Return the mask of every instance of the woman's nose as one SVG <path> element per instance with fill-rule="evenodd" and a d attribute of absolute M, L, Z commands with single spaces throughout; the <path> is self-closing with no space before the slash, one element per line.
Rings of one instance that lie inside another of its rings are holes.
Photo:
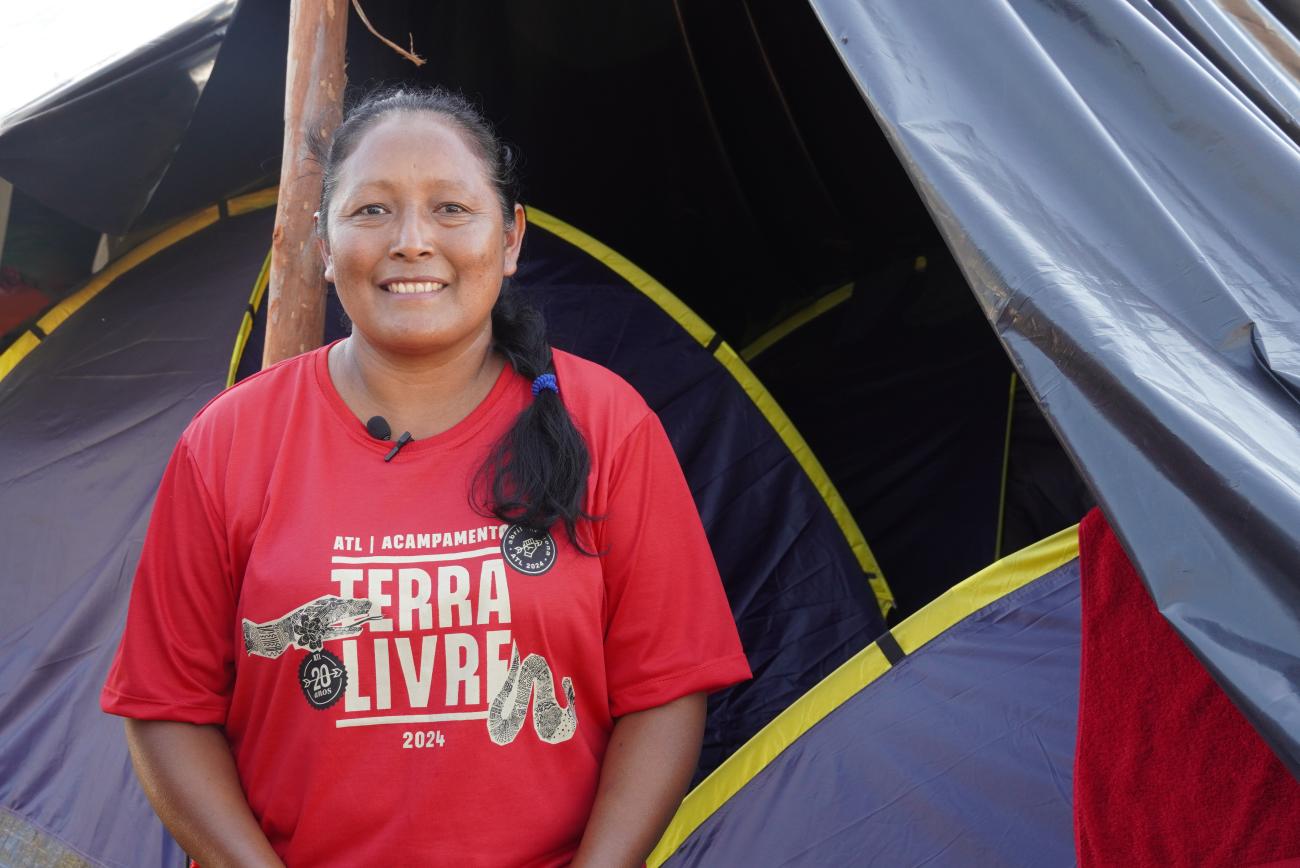
<path fill-rule="evenodd" d="M 404 212 L 396 223 L 396 230 L 390 249 L 390 256 L 402 259 L 416 259 L 432 257 L 436 250 L 434 239 L 434 223 L 430 216 L 411 210 Z"/>

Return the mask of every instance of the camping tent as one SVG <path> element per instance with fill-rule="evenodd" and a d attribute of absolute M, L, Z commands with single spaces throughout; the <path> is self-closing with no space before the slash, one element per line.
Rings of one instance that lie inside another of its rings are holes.
<path fill-rule="evenodd" d="M 1300 175 L 1285 53 L 1295 42 L 1262 5 L 1185 0 L 1001 0 L 957 5 L 898 2 L 582 4 L 563 15 L 505 1 L 368 8 L 376 27 L 439 47 L 432 65 L 413 77 L 358 28 L 349 35 L 351 78 L 425 77 L 478 93 L 529 157 L 528 199 L 597 235 L 661 280 L 711 325 L 685 329 L 706 357 L 738 348 L 772 379 L 773 393 L 824 464 L 864 544 L 832 503 L 820 498 L 859 572 L 882 572 L 909 612 L 1008 548 L 996 516 L 1016 511 L 1001 495 L 1018 460 L 1005 448 L 1012 367 L 1104 506 L 1166 614 L 1294 771 L 1300 730 L 1295 674 L 1300 444 L 1296 432 L 1296 202 L 1284 196 Z M 92 788 L 73 799 L 43 781 L 83 781 L 102 762 L 113 794 L 126 776 L 121 754 L 70 752 L 52 711 L 86 688 L 112 642 L 131 557 L 130 521 L 142 521 L 150 481 L 133 473 L 143 453 L 158 461 L 181 422 L 230 367 L 229 338 L 136 340 L 95 358 L 112 321 L 169 303 L 191 305 L 165 321 L 196 328 L 228 302 L 133 248 L 140 269 L 162 269 L 152 283 L 115 261 L 133 293 L 99 276 L 21 333 L 0 359 L 5 442 L 32 444 L 5 472 L 7 550 L 23 539 L 3 590 L 16 619 L 4 646 L 5 740 L 4 770 L 23 769 L 3 795 L 6 808 L 65 843 L 113 839 L 115 821 Z M 151 107 L 133 87 L 193 78 L 184 62 L 151 64 L 149 74 L 113 76 L 0 129 L 0 176 L 72 211 L 79 223 L 123 237 L 114 249 L 151 237 L 202 205 L 220 239 L 251 225 L 238 195 L 264 183 L 278 153 L 285 9 L 244 2 L 224 27 L 221 51 L 181 136 L 152 151 L 128 146 Z M 60 520 L 103 486 L 135 486 L 135 512 L 113 511 L 114 545 L 91 550 L 100 562 L 70 565 L 57 559 L 82 527 Z M 122 122 L 79 144 L 78 106 L 116 105 Z M 93 463 L 78 443 L 114 446 L 139 433 L 148 445 L 130 459 Z M 247 253 L 229 279 L 239 316 L 261 261 Z M 121 176 L 118 153 L 135 159 L 133 199 L 102 184 Z M 1067 474 L 1053 468 L 1033 479 L 1065 478 L 1047 492 L 1049 504 L 1076 502 Z M 114 407 L 104 384 L 136 383 L 145 402 Z M 76 469 L 67 489 L 21 487 L 43 472 Z M 49 388 L 78 386 L 84 404 L 39 399 Z M 804 482 L 827 488 L 781 437 Z M 755 429 L 776 432 L 760 392 Z M 943 282 L 949 251 L 965 281 Z M 183 46 L 207 38 L 191 28 L 173 35 Z M 89 596 L 71 579 L 103 575 Z M 45 153 L 30 145 L 51 136 L 63 146 Z M 829 668 L 832 651 L 805 637 Z M 193 261 L 225 264 L 219 249 Z M 144 846 L 164 852 L 157 829 Z"/>
<path fill-rule="evenodd" d="M 650 860 L 651 865 L 844 865 L 1071 865 L 1075 859 L 1071 789 L 1078 698 L 1080 599 L 1077 528 L 1070 527 L 989 567 L 950 590 L 868 646 L 784 712 L 689 795 Z"/>

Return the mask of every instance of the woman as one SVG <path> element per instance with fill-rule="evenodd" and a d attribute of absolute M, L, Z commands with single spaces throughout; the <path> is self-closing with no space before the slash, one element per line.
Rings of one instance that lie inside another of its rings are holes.
<path fill-rule="evenodd" d="M 261 372 L 212 400 L 186 429 L 165 473 L 136 577 L 125 635 L 102 697 L 105 710 L 126 716 L 132 757 L 147 794 L 174 837 L 206 868 L 223 865 L 636 865 L 644 859 L 675 810 L 697 760 L 708 692 L 750 676 L 697 514 L 663 429 L 638 395 L 611 372 L 547 347 L 540 319 L 501 286 L 515 270 L 525 228 L 507 152 L 464 99 L 436 91 L 374 94 L 352 110 L 322 157 L 323 191 L 317 226 L 326 272 L 354 325 L 350 338 Z"/>

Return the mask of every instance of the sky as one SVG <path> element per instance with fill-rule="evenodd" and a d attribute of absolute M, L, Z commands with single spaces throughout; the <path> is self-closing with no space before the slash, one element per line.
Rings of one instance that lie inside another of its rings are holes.
<path fill-rule="evenodd" d="M 232 4 L 235 0 L 44 0 L 40 2 L 5 2 L 0 9 L 0 120 L 38 97 L 130 53 L 138 47 L 213 7 Z"/>

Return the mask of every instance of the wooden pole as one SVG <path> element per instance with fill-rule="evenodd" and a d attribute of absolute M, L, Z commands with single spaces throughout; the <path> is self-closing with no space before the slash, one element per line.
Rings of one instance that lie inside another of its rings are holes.
<path fill-rule="evenodd" d="M 319 204 L 321 179 L 318 165 L 307 158 L 306 139 L 309 125 L 316 124 L 318 135 L 329 136 L 341 121 L 348 6 L 347 0 L 291 0 L 285 100 L 285 128 L 278 202 L 272 244 L 267 326 L 263 357 L 263 367 L 323 345 L 325 292 L 322 263 L 315 240 L 312 217 Z"/>

